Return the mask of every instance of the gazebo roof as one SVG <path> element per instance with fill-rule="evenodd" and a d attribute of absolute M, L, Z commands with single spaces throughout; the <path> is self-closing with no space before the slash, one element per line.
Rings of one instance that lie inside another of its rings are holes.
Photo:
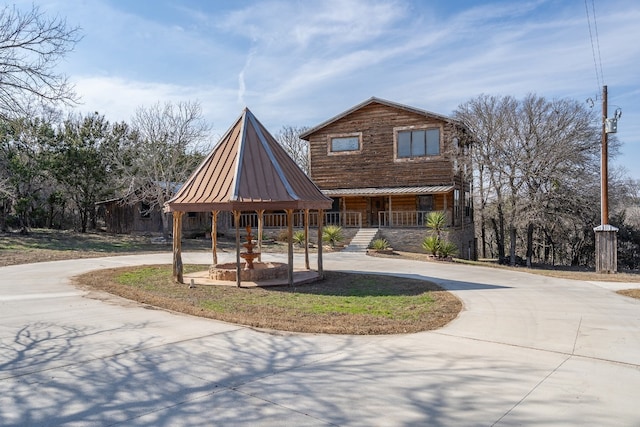
<path fill-rule="evenodd" d="M 168 211 L 183 211 L 195 212 L 219 210 L 224 211 L 242 210 L 325 209 L 331 208 L 332 200 L 323 194 L 317 187 L 289 156 L 275 139 L 246 107 L 242 114 L 176 194 L 165 206 Z"/>

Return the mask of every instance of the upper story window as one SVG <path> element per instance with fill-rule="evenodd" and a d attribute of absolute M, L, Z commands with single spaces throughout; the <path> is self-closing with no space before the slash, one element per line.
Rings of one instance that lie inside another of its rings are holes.
<path fill-rule="evenodd" d="M 362 151 L 361 150 L 361 133 L 354 133 L 356 134 L 338 135 L 329 135 L 329 144 L 328 148 L 329 154 L 350 154 Z"/>
<path fill-rule="evenodd" d="M 397 131 L 397 152 L 397 158 L 408 158 L 434 156 L 440 156 L 440 128 L 428 128 L 426 129 L 421 129 L 401 130 Z"/>

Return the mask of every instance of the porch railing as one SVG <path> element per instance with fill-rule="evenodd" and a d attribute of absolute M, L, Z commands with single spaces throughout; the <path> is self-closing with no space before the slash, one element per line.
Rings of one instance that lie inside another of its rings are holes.
<path fill-rule="evenodd" d="M 379 227 L 424 227 L 426 222 L 426 218 L 431 211 L 380 211 L 378 214 L 378 221 Z M 447 226 L 452 226 L 452 217 L 450 211 L 445 212 L 447 219 Z"/>
<path fill-rule="evenodd" d="M 348 211 L 346 212 L 324 212 L 324 225 L 336 225 L 348 228 L 355 227 L 360 228 L 362 225 L 362 213 Z M 284 228 L 288 227 L 286 213 L 280 212 L 276 213 L 265 213 L 263 216 L 263 228 Z M 258 213 L 243 213 L 240 217 L 239 227 L 244 228 L 249 224 L 253 229 L 258 227 Z M 304 211 L 296 211 L 293 215 L 293 228 L 304 228 Z M 309 227 L 317 227 L 318 223 L 318 211 L 309 211 Z M 232 219 L 232 226 L 235 227 L 235 223 Z"/>

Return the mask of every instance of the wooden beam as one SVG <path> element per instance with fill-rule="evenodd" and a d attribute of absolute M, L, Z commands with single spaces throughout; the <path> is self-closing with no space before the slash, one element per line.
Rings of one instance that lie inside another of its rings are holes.
<path fill-rule="evenodd" d="M 305 256 L 305 266 L 306 270 L 310 270 L 309 255 L 309 209 L 305 209 L 304 212 L 304 234 Z"/>
<path fill-rule="evenodd" d="M 216 265 L 218 263 L 217 252 L 217 219 L 219 211 L 213 209 L 212 214 L 212 227 L 211 231 L 212 243 L 212 257 L 213 265 Z"/>
<path fill-rule="evenodd" d="M 324 279 L 323 264 L 322 256 L 323 252 L 323 232 L 324 214 L 324 210 L 320 209 L 318 212 L 318 251 L 317 256 L 318 268 L 318 272 L 320 279 Z"/>
<path fill-rule="evenodd" d="M 263 220 L 265 209 L 261 209 L 256 211 L 258 215 L 258 237 L 257 235 L 258 243 L 258 254 L 259 252 L 258 261 L 262 263 L 262 246 L 264 221 Z"/>
<path fill-rule="evenodd" d="M 294 283 L 293 276 L 293 223 L 293 209 L 286 209 L 285 212 L 286 212 L 288 231 L 288 284 L 292 287 Z"/>
<path fill-rule="evenodd" d="M 240 230 L 239 226 L 241 214 L 241 211 L 234 210 L 233 213 L 235 222 L 236 252 L 236 286 L 241 288 L 241 277 L 240 244 Z"/>
<path fill-rule="evenodd" d="M 181 255 L 181 243 L 182 221 L 182 217 L 185 212 L 175 211 L 173 213 L 173 278 L 174 282 L 179 283 L 184 283 L 183 274 L 183 265 Z"/>

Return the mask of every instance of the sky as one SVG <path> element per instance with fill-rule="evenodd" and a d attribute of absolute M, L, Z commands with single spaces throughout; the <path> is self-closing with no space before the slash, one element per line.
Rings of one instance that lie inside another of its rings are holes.
<path fill-rule="evenodd" d="M 233 123 L 247 106 L 273 135 L 284 126 L 314 126 L 374 96 L 444 115 L 451 115 L 458 106 L 482 94 L 521 98 L 530 93 L 550 99 L 571 98 L 587 104 L 589 98 L 600 116 L 602 85 L 608 85 L 609 117 L 618 108 L 622 111 L 617 136 L 622 143 L 621 153 L 611 164 L 625 169 L 630 178 L 640 179 L 640 0 L 494 0 L 182 0 L 34 0 L 44 14 L 65 18 L 69 25 L 81 27 L 83 38 L 58 66 L 74 84 L 82 102 L 76 110 L 84 115 L 96 111 L 112 122 L 129 120 L 138 108 L 166 102 L 197 101 L 202 105 L 204 118 L 212 125 L 212 145 Z M 33 0 L 16 0 L 18 8 L 31 8 Z"/>

